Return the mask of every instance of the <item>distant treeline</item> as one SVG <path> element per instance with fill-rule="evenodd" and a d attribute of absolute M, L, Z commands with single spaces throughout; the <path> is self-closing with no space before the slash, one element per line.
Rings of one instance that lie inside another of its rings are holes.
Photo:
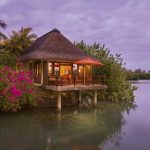
<path fill-rule="evenodd" d="M 143 80 L 141 79 L 146 80 L 150 80 L 150 70 L 148 71 L 143 70 L 139 69 L 138 69 L 134 71 L 130 70 L 127 70 L 128 80 Z"/>

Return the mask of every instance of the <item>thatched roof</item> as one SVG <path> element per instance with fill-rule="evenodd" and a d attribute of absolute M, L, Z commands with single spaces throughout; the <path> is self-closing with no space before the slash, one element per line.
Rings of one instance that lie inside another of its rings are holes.
<path fill-rule="evenodd" d="M 26 50 L 24 54 L 21 55 L 19 59 L 22 61 L 25 60 L 33 60 L 38 59 L 49 60 L 72 61 L 79 60 L 85 57 L 86 56 L 82 50 L 77 47 L 72 43 L 65 37 L 61 34 L 59 30 L 55 29 L 53 29 L 53 30 L 44 35 L 39 38 Z"/>

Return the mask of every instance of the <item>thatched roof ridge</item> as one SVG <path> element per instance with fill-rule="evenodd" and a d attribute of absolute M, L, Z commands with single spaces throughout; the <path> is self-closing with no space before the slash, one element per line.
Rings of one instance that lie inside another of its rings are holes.
<path fill-rule="evenodd" d="M 72 43 L 65 37 L 61 34 L 59 30 L 55 29 L 53 29 L 53 30 L 47 33 L 39 38 L 26 50 L 24 54 L 21 55 L 19 59 L 23 61 L 24 60 L 33 60 L 37 59 L 50 60 L 59 60 L 72 61 L 81 59 L 85 57 L 86 56 L 82 50 L 77 47 Z"/>

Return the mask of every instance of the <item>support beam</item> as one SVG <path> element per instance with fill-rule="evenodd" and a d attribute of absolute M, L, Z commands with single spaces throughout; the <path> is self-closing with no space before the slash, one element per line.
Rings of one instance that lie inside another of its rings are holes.
<path fill-rule="evenodd" d="M 97 90 L 95 90 L 94 93 L 94 106 L 98 105 L 97 104 Z"/>
<path fill-rule="evenodd" d="M 79 90 L 79 105 L 81 103 L 82 95 L 81 90 Z"/>
<path fill-rule="evenodd" d="M 61 91 L 58 91 L 57 104 L 57 108 L 60 113 L 61 110 Z"/>
<path fill-rule="evenodd" d="M 41 84 L 43 84 L 43 60 L 41 60 Z"/>

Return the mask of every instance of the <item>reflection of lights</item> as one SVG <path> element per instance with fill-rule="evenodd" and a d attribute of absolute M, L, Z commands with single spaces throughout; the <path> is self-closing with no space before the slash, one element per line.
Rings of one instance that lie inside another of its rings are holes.
<path fill-rule="evenodd" d="M 79 74 L 81 72 L 80 68 L 79 70 Z"/>

